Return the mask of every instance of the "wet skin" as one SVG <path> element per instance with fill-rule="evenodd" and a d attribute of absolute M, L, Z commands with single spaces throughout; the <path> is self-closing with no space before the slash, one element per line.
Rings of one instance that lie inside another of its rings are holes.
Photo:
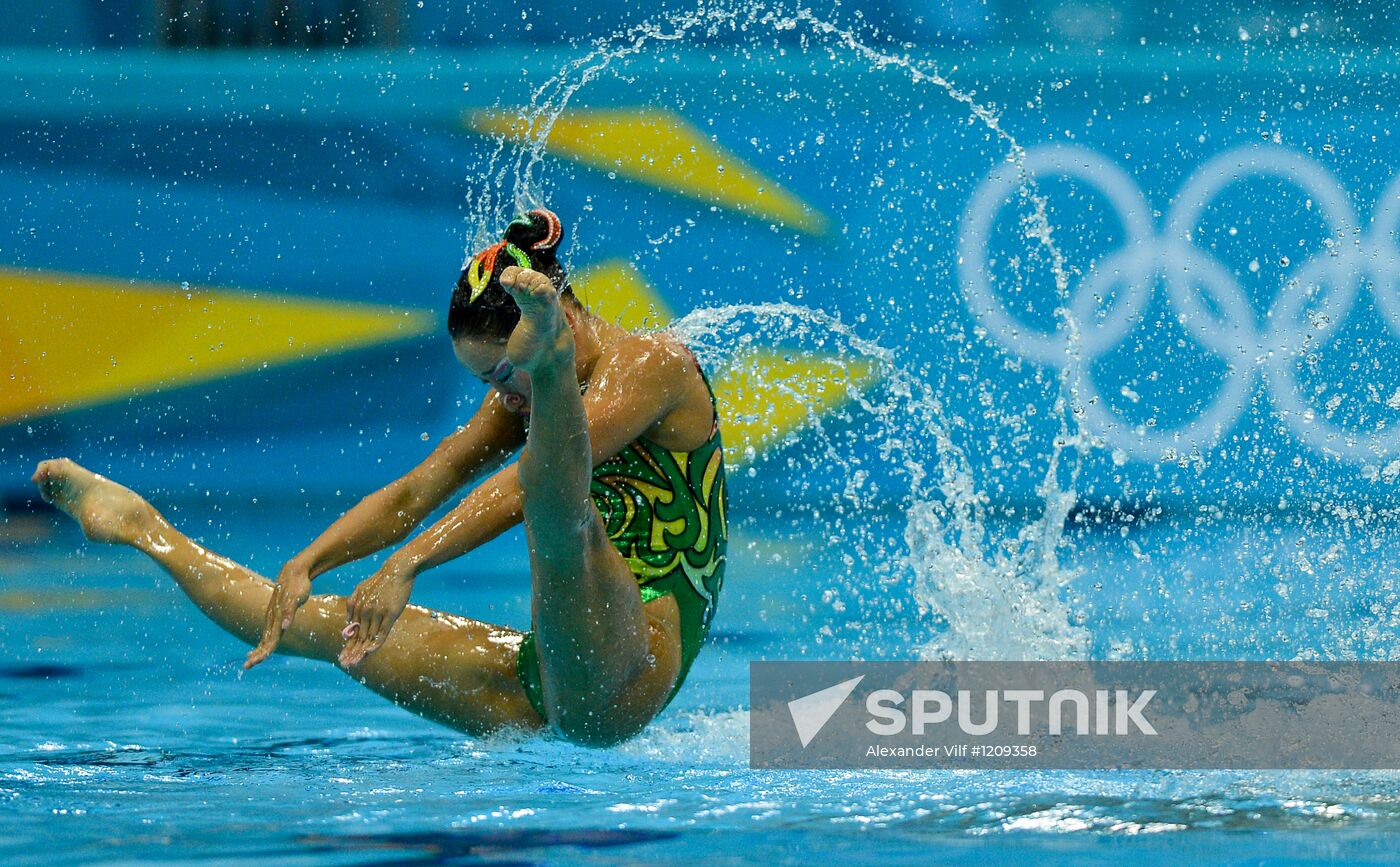
<path fill-rule="evenodd" d="M 641 435 L 672 449 L 694 449 L 708 439 L 713 417 L 708 392 L 683 349 L 668 335 L 633 335 L 560 298 L 544 275 L 511 267 L 502 278 L 522 309 L 522 321 L 506 343 L 463 339 L 454 346 L 460 361 L 494 389 L 467 425 L 446 439 L 416 470 L 361 502 L 282 569 L 276 584 L 191 542 L 135 493 L 65 460 L 44 462 L 34 476 L 43 495 L 78 520 L 91 540 L 135 546 L 156 560 L 209 617 L 251 645 L 249 668 L 275 651 L 339 662 L 354 678 L 412 711 L 476 735 L 508 727 L 535 729 L 546 725 L 575 742 L 604 745 L 637 733 L 662 707 L 680 668 L 679 618 L 674 601 L 667 596 L 642 605 L 634 577 L 609 541 L 587 492 L 592 468 Z M 416 575 L 473 549 L 523 519 L 530 548 L 533 610 L 548 720 L 532 710 L 513 672 L 521 632 L 407 605 Z M 397 551 L 348 598 L 310 594 L 314 577 L 399 541 L 461 486 L 499 466 L 444 518 Z M 505 463 L 523 442 L 518 462 Z M 533 412 L 527 438 L 522 418 Z"/>

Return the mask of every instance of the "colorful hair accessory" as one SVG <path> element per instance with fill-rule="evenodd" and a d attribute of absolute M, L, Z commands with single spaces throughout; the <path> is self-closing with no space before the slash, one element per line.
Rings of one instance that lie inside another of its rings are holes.
<path fill-rule="evenodd" d="M 472 258 L 466 269 L 468 282 L 472 290 L 467 303 L 473 303 L 486 290 L 494 265 L 494 261 L 503 242 L 486 249 Z"/>
<path fill-rule="evenodd" d="M 537 208 L 519 216 L 514 219 L 507 230 L 509 236 L 510 228 L 519 227 L 527 232 L 534 229 L 535 225 L 532 216 L 537 216 L 545 222 L 547 232 L 545 237 L 531 244 L 529 249 L 538 251 L 550 249 L 556 245 L 562 236 L 562 224 L 558 217 L 553 212 L 543 208 Z"/>
<path fill-rule="evenodd" d="M 548 227 L 548 233 L 545 238 L 531 245 L 531 250 L 541 250 L 551 248 L 557 244 L 562 235 L 562 224 L 558 217 L 548 209 L 541 208 L 530 211 L 530 213 L 539 215 L 545 219 Z"/>
<path fill-rule="evenodd" d="M 486 289 L 494 272 L 497 259 L 502 252 L 506 253 L 519 267 L 529 269 L 532 264 L 527 254 L 514 244 L 502 241 L 484 250 L 472 259 L 466 268 L 468 284 L 472 290 L 467 303 L 473 303 Z"/>

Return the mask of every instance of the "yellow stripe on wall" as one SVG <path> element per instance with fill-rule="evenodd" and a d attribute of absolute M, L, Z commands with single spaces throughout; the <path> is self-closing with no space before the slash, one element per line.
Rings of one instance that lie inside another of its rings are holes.
<path fill-rule="evenodd" d="M 726 463 L 734 467 L 780 443 L 821 416 L 840 408 L 852 398 L 851 391 L 871 384 L 879 374 L 874 363 L 863 360 L 850 360 L 836 355 L 764 348 L 748 351 L 732 359 L 712 380 L 722 425 Z M 576 295 L 594 312 L 630 330 L 662 328 L 674 318 L 667 303 L 631 262 L 620 260 L 608 260 L 579 270 L 573 280 Z"/>
<path fill-rule="evenodd" d="M 670 308 L 630 261 L 622 259 L 605 260 L 578 270 L 570 279 L 576 296 L 594 313 L 629 330 L 646 330 L 662 326 L 674 318 Z"/>
<path fill-rule="evenodd" d="M 177 286 L 46 272 L 0 269 L 0 424 L 169 388 L 421 335 L 433 330 L 434 318 L 425 311 L 298 297 L 272 293 L 258 294 L 220 290 L 184 290 Z"/>
<path fill-rule="evenodd" d="M 765 348 L 752 350 L 736 358 L 713 385 L 724 428 L 726 462 L 736 465 L 747 462 L 749 450 L 759 454 L 781 443 L 816 419 L 837 410 L 852 399 L 852 391 L 873 383 L 879 374 L 874 363 L 862 359 L 850 360 L 834 355 L 792 352 Z"/>
<path fill-rule="evenodd" d="M 553 120 L 547 135 L 546 152 L 666 190 L 756 217 L 771 220 L 809 234 L 824 234 L 829 224 L 825 216 L 726 150 L 675 113 L 642 108 L 617 110 L 599 109 L 568 109 Z M 534 140 L 544 129 L 544 118 L 528 119 L 512 113 L 473 111 L 465 117 L 466 126 L 475 132 L 523 141 Z"/>

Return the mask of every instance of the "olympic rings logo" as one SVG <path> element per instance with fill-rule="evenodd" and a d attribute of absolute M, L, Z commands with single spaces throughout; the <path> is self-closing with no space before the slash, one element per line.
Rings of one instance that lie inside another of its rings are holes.
<path fill-rule="evenodd" d="M 1364 235 L 1345 188 L 1323 167 L 1298 153 L 1276 146 L 1244 146 L 1213 157 L 1188 178 L 1166 214 L 1164 233 L 1157 235 L 1145 195 L 1125 171 L 1096 152 L 1079 146 L 1045 146 L 1027 151 L 1023 170 L 1028 177 L 1067 177 L 1104 195 L 1125 235 L 1123 247 L 1100 258 L 1070 290 L 1067 308 L 1079 331 L 1079 355 L 1086 371 L 1078 383 L 1089 428 L 1115 447 L 1138 459 L 1159 460 L 1166 454 L 1211 446 L 1238 422 L 1254 392 L 1256 370 L 1262 375 L 1277 412 L 1304 443 L 1355 461 L 1400 452 L 1400 423 L 1365 431 L 1339 428 L 1308 404 L 1297 381 L 1296 362 L 1302 353 L 1327 345 L 1352 310 L 1364 286 L 1369 285 L 1377 309 L 1391 333 L 1400 337 L 1400 252 L 1394 240 L 1400 221 L 1400 174 L 1388 184 Z M 1158 283 L 1164 284 L 1173 313 L 1200 347 L 1224 361 L 1228 371 L 1214 401 L 1196 416 L 1172 428 L 1127 423 L 1103 400 L 1087 371 L 1088 363 L 1118 346 L 1142 318 Z M 1329 229 L 1324 250 L 1292 268 L 1266 314 L 1259 319 L 1235 275 L 1210 253 L 1195 246 L 1192 239 L 1206 206 L 1228 186 L 1254 176 L 1291 182 L 1310 198 L 1313 209 Z M 1069 361 L 1069 337 L 1063 324 L 1054 333 L 1032 327 L 1008 311 L 990 284 L 989 237 L 996 217 L 1018 192 L 1021 174 L 1008 164 L 991 173 L 972 194 L 961 225 L 958 243 L 960 285 L 971 312 L 1003 348 L 1040 363 L 1063 368 Z M 1114 299 L 1107 311 L 1099 299 Z"/>

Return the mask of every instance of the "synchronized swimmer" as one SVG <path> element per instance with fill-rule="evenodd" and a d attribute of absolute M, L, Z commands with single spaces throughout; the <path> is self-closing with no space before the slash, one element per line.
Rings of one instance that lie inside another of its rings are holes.
<path fill-rule="evenodd" d="M 593 314 L 576 299 L 556 254 L 564 233 L 557 215 L 539 208 L 512 221 L 501 241 L 468 260 L 452 297 L 448 325 L 457 359 L 492 387 L 473 416 L 408 474 L 365 498 L 283 566 L 275 583 L 185 537 L 141 496 L 66 459 L 43 461 L 33 477 L 44 498 L 76 519 L 89 540 L 129 545 L 153 558 L 210 619 L 251 646 L 245 669 L 277 652 L 338 663 L 361 683 L 414 713 L 477 736 L 508 728 L 551 730 L 576 743 L 608 746 L 640 732 L 675 697 L 708 632 L 724 573 L 727 537 L 725 472 L 714 395 L 691 351 L 668 332 L 634 334 Z M 529 550 L 533 629 L 523 632 L 407 604 L 417 574 L 465 554 L 523 520 Z M 310 594 L 314 578 L 402 541 L 456 491 L 479 481 L 457 506 L 394 553 L 348 597 Z"/>

